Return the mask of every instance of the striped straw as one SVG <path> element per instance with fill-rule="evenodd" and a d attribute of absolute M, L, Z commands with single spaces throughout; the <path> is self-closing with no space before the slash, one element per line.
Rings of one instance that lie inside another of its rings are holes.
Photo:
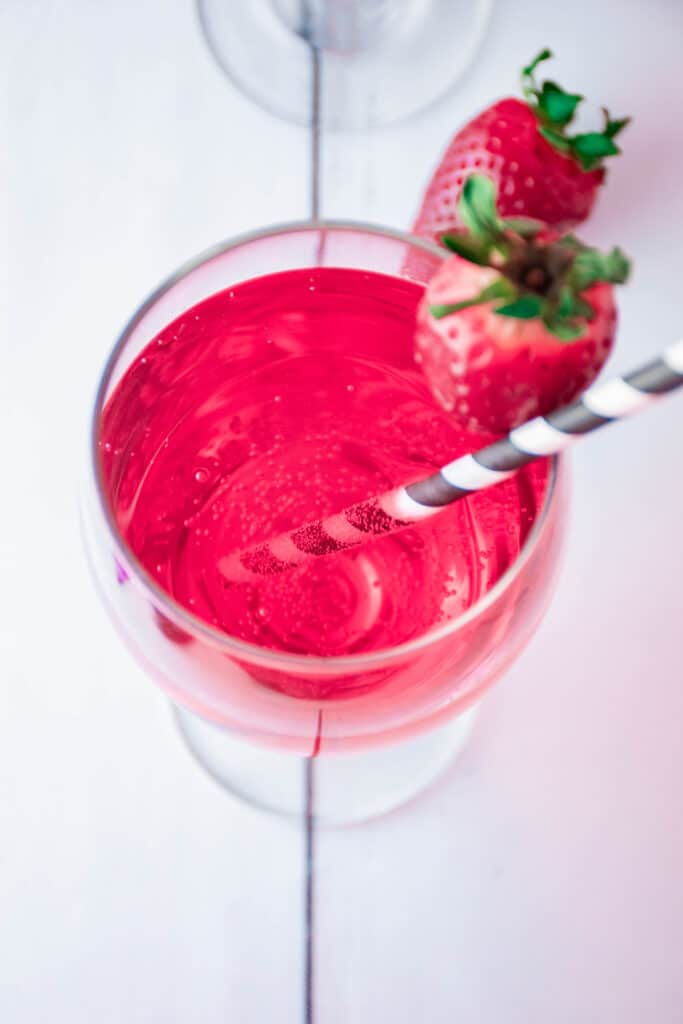
<path fill-rule="evenodd" d="M 337 514 L 305 524 L 274 539 L 226 556 L 219 561 L 218 567 L 225 580 L 232 583 L 244 582 L 290 569 L 313 557 L 347 549 L 362 543 L 372 536 L 393 533 L 434 514 L 461 498 L 505 480 L 530 461 L 558 453 L 579 437 L 640 411 L 659 397 L 683 385 L 683 344 L 683 339 L 671 346 L 658 358 L 624 377 L 616 377 L 591 387 L 574 403 L 557 410 L 546 417 L 537 417 L 516 428 L 505 437 L 480 450 L 449 463 L 430 476 L 353 505 Z"/>

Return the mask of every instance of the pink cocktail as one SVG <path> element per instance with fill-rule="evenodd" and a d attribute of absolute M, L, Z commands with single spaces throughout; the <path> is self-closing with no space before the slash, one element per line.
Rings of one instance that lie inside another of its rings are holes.
<path fill-rule="evenodd" d="M 208 255 L 165 285 L 132 321 L 112 355 L 98 396 L 93 437 L 93 483 L 86 523 L 99 586 L 125 639 L 179 707 L 197 735 L 207 720 L 251 745 L 250 754 L 262 748 L 303 756 L 338 754 L 336 772 L 381 745 L 397 754 L 427 732 L 458 718 L 511 662 L 531 635 L 547 602 L 561 539 L 563 483 L 556 463 L 541 462 L 407 530 L 305 562 L 291 570 L 236 584 L 221 568 L 230 554 L 419 476 L 487 441 L 460 430 L 434 401 L 413 358 L 414 319 L 422 288 L 442 258 L 440 250 L 400 235 L 351 225 L 299 226 L 247 238 Z M 259 791 L 257 801 L 278 804 Z"/>

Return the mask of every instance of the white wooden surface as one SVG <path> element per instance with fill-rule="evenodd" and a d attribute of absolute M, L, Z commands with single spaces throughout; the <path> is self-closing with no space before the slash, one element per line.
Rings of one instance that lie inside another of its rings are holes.
<path fill-rule="evenodd" d="M 180 743 L 165 702 L 121 647 L 94 595 L 82 555 L 77 509 L 77 489 L 93 385 L 112 339 L 140 300 L 178 263 L 216 240 L 259 223 L 305 214 L 308 156 L 305 135 L 273 121 L 231 91 L 207 55 L 190 2 L 54 3 L 33 1 L 0 5 L 0 61 L 4 75 L 1 137 L 8 161 L 10 287 L 9 330 L 2 337 L 0 432 L 2 455 L 0 631 L 0 1016 L 4 1024 L 109 1024 L 263 1022 L 278 1012 L 285 1020 L 299 1020 L 302 1006 L 302 842 L 298 831 L 234 803 L 201 773 Z"/>
<path fill-rule="evenodd" d="M 81 554 L 75 499 L 87 411 L 95 376 L 118 328 L 144 294 L 185 257 L 240 229 L 307 214 L 309 141 L 304 131 L 274 120 L 241 98 L 215 68 L 199 34 L 190 0 L 93 3 L 7 2 L 0 6 L 2 172 L 8 231 L 0 252 L 0 300 L 5 290 L 0 381 L 0 1019 L 11 1024 L 302 1020 L 302 843 L 299 831 L 237 805 L 203 777 L 179 743 L 163 701 L 120 647 L 93 595 Z M 683 808 L 683 673 L 680 647 L 683 477 L 681 401 L 671 400 L 641 420 L 606 432 L 575 451 L 572 533 L 558 596 L 536 640 L 486 705 L 473 743 L 457 767 L 422 801 L 375 824 L 317 837 L 315 1021 L 323 1024 L 373 1021 L 494 1024 L 677 1023 L 683 1018 Z M 637 272 L 622 299 L 621 346 L 611 365 L 620 370 L 680 335 L 683 130 L 678 113 L 683 8 L 676 0 L 545 3 L 499 3 L 479 62 L 450 99 L 416 119 L 372 135 L 324 139 L 323 212 L 405 226 L 433 159 L 456 123 L 514 85 L 518 65 L 544 43 L 558 50 L 556 78 L 635 118 L 587 236 L 598 243 L 619 242 L 637 258 Z"/>

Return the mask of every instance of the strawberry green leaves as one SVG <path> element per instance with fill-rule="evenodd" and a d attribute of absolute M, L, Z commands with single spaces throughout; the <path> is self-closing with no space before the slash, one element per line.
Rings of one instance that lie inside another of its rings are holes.
<path fill-rule="evenodd" d="M 501 222 L 504 228 L 526 239 L 532 239 L 542 230 L 543 226 L 542 222 L 529 217 L 513 217 L 506 218 Z"/>
<path fill-rule="evenodd" d="M 610 119 L 609 111 L 605 108 L 602 108 L 605 121 L 605 126 L 602 133 L 609 138 L 613 138 L 618 134 L 630 123 L 631 119 L 628 117 L 614 120 Z"/>
<path fill-rule="evenodd" d="M 574 136 L 570 141 L 570 151 L 577 158 L 583 169 L 587 171 L 598 167 L 605 156 L 617 155 L 621 152 L 612 139 L 601 133 L 587 133 Z"/>
<path fill-rule="evenodd" d="M 444 246 L 452 252 L 458 254 L 469 262 L 488 267 L 490 259 L 490 246 L 471 237 L 463 234 L 447 234 L 442 236 L 442 242 Z"/>
<path fill-rule="evenodd" d="M 532 240 L 544 226 L 540 222 L 528 217 L 501 219 L 496 211 L 496 188 L 489 177 L 479 174 L 472 174 L 465 181 L 458 204 L 458 213 L 468 232 L 443 235 L 441 240 L 445 247 L 473 263 L 488 266 L 492 264 L 492 256 L 495 250 L 505 257 L 510 253 L 509 233 Z"/>
<path fill-rule="evenodd" d="M 566 93 L 555 83 L 549 81 L 545 81 L 537 96 L 538 107 L 547 122 L 554 125 L 565 126 L 571 122 L 579 104 L 584 99 L 583 95 Z"/>
<path fill-rule="evenodd" d="M 602 132 L 597 132 L 578 134 L 566 140 L 569 146 L 569 151 L 577 158 L 583 169 L 588 171 L 600 166 L 603 157 L 620 154 L 620 150 L 613 140 L 630 122 L 631 118 L 611 119 L 607 109 L 603 107 L 603 112 L 605 124 Z"/>
<path fill-rule="evenodd" d="M 545 48 L 522 72 L 522 87 L 525 98 L 536 114 L 539 124 L 538 131 L 554 148 L 576 159 L 584 172 L 598 169 L 605 158 L 622 152 L 613 140 L 629 123 L 630 118 L 612 119 L 604 107 L 605 125 L 601 132 L 580 133 L 572 136 L 565 131 L 572 121 L 579 105 L 585 98 L 581 95 L 566 92 L 553 81 L 544 81 L 540 86 L 536 83 L 534 73 L 539 64 L 553 56 L 551 51 Z"/>
<path fill-rule="evenodd" d="M 548 305 L 542 312 L 542 319 L 548 331 L 561 341 L 570 342 L 579 338 L 585 333 L 585 324 L 594 318 L 594 308 L 580 294 L 598 281 L 616 284 L 625 283 L 629 276 L 630 264 L 623 251 L 616 247 L 606 253 L 585 246 L 572 236 L 568 242 L 576 254 L 563 283 L 558 290 L 556 303 Z M 562 238 L 558 244 L 563 245 L 567 240 Z"/>
<path fill-rule="evenodd" d="M 496 251 L 504 258 L 509 254 L 509 241 L 507 234 L 512 232 L 523 237 L 533 237 L 543 226 L 530 218 L 517 218 L 506 220 L 499 218 L 496 208 L 496 189 L 490 178 L 480 174 L 473 174 L 466 178 L 458 204 L 459 215 L 467 230 L 457 234 L 442 235 L 442 242 L 446 248 L 473 263 L 485 266 L 491 266 Z"/>
<path fill-rule="evenodd" d="M 630 267 L 629 261 L 621 249 L 616 247 L 606 253 L 586 247 L 581 247 L 577 252 L 573 264 L 570 277 L 572 285 L 577 292 L 583 291 L 591 285 L 600 281 L 618 284 L 625 283 L 628 278 Z"/>
<path fill-rule="evenodd" d="M 535 72 L 539 64 L 553 57 L 553 52 L 545 47 L 527 66 L 523 68 L 521 74 L 523 94 L 530 105 L 538 108 L 544 115 L 544 119 L 551 124 L 565 125 L 571 120 L 578 104 L 584 98 L 579 95 L 567 94 L 555 83 L 546 81 L 539 87 L 535 79 Z"/>
<path fill-rule="evenodd" d="M 516 293 L 513 285 L 502 277 L 483 289 L 473 298 L 456 303 L 440 305 L 432 305 L 430 309 L 431 315 L 437 320 L 456 312 L 497 299 L 514 299 Z"/>
<path fill-rule="evenodd" d="M 559 340 L 565 342 L 575 341 L 585 333 L 585 324 L 594 318 L 595 312 L 591 304 L 575 293 L 570 285 L 564 285 L 559 289 L 557 302 L 542 311 L 542 320 L 548 331 Z"/>
<path fill-rule="evenodd" d="M 503 301 L 492 309 L 497 315 L 520 320 L 540 319 L 548 331 L 562 342 L 571 342 L 582 336 L 588 323 L 594 316 L 593 307 L 581 294 L 597 282 L 620 284 L 627 280 L 630 268 L 628 259 L 618 247 L 604 253 L 585 245 L 572 235 L 549 241 L 538 240 L 543 225 L 529 218 L 500 218 L 496 211 L 496 190 L 491 180 L 481 174 L 470 175 L 464 184 L 459 204 L 459 214 L 468 231 L 444 236 L 443 242 L 448 249 L 474 264 L 494 268 L 500 275 L 477 294 L 456 303 L 430 306 L 430 313 L 437 320 L 473 306 Z"/>
<path fill-rule="evenodd" d="M 500 232 L 500 222 L 496 209 L 496 189 L 491 179 L 483 175 L 474 174 L 468 177 L 464 184 L 458 207 L 463 222 L 470 232 L 476 236 L 483 239 L 489 237 L 492 241 Z"/>
<path fill-rule="evenodd" d="M 495 312 L 500 315 L 520 319 L 531 319 L 539 317 L 542 313 L 544 304 L 541 297 L 533 294 L 523 294 L 508 304 L 496 308 Z"/>
<path fill-rule="evenodd" d="M 540 119 L 546 127 L 555 126 L 562 128 L 571 122 L 578 106 L 584 98 L 581 94 L 566 93 L 557 83 L 550 81 L 544 81 L 539 88 L 535 80 L 534 73 L 539 64 L 553 56 L 552 52 L 548 49 L 544 49 L 537 56 L 522 72 L 522 87 L 524 95 L 531 106 L 535 106 Z"/>

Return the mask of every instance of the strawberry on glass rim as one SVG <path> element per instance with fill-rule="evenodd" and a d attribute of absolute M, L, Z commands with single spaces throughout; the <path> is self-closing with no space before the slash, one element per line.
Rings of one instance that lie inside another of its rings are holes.
<path fill-rule="evenodd" d="M 502 434 L 530 418 L 572 401 L 594 380 L 612 348 L 616 324 L 616 311 L 612 285 L 626 281 L 630 262 L 617 247 L 606 254 L 584 245 L 572 235 L 559 236 L 537 221 L 526 218 L 501 218 L 496 209 L 496 191 L 493 182 L 484 175 L 472 175 L 466 180 L 459 203 L 459 217 L 467 230 L 443 236 L 442 243 L 454 253 L 433 277 L 418 308 L 415 355 L 437 400 L 467 429 Z"/>
<path fill-rule="evenodd" d="M 603 107 L 605 125 L 601 131 L 572 134 L 568 131 L 583 96 L 563 91 L 554 81 L 544 81 L 538 86 L 533 75 L 538 65 L 553 55 L 546 48 L 522 71 L 522 86 L 525 99 L 507 98 L 493 104 L 464 126 L 451 141 L 429 184 L 413 228 L 416 234 L 438 240 L 443 232 L 463 227 L 456 206 L 465 180 L 470 173 L 484 172 L 497 185 L 499 213 L 503 216 L 528 216 L 567 231 L 588 217 L 605 176 L 603 160 L 620 152 L 614 139 L 628 123 L 629 118 L 613 119 Z"/>

